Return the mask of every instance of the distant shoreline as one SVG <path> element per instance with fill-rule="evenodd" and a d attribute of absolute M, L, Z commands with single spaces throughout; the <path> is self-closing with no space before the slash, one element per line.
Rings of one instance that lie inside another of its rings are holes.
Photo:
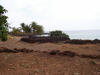
<path fill-rule="evenodd" d="M 81 30 L 79 31 L 64 31 L 65 33 L 69 35 L 71 39 L 76 39 L 89 40 L 100 39 L 100 30 Z"/>

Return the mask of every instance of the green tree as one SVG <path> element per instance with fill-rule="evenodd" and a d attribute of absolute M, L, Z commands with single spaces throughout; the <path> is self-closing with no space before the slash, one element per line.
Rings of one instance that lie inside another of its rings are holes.
<path fill-rule="evenodd" d="M 39 34 L 43 34 L 44 33 L 43 28 L 41 25 L 37 25 L 36 28 L 36 33 Z"/>
<path fill-rule="evenodd" d="M 27 33 L 31 33 L 32 31 L 30 26 L 25 24 L 26 23 L 21 23 L 21 27 L 23 31 L 23 32 Z"/>
<path fill-rule="evenodd" d="M 8 30 L 8 24 L 7 19 L 8 17 L 4 15 L 7 11 L 8 10 L 4 9 L 4 7 L 0 5 L 0 37 L 2 41 L 6 41 L 7 40 Z"/>
<path fill-rule="evenodd" d="M 42 26 L 37 24 L 36 22 L 32 22 L 30 25 L 32 29 L 32 32 L 35 34 L 43 34 L 44 32 L 44 31 Z"/>
<path fill-rule="evenodd" d="M 17 34 L 21 33 L 21 29 L 19 28 L 17 28 L 13 27 L 12 30 L 12 32 L 10 33 Z"/>
<path fill-rule="evenodd" d="M 50 34 L 50 37 L 63 37 L 67 39 L 70 39 L 68 35 L 59 30 L 55 30 L 57 31 L 52 31 L 48 34 Z"/>
<path fill-rule="evenodd" d="M 33 22 L 29 25 L 24 24 L 26 23 L 21 23 L 21 28 L 24 33 L 28 33 L 39 34 L 43 34 L 44 32 L 43 27 L 42 26 L 37 24 L 36 22 Z"/>
<path fill-rule="evenodd" d="M 36 22 L 32 22 L 30 25 L 32 29 L 32 31 L 35 35 L 36 33 L 36 29 L 37 23 Z"/>

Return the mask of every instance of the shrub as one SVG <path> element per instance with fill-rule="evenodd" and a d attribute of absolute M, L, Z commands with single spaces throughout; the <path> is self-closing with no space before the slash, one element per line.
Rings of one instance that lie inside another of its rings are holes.
<path fill-rule="evenodd" d="M 3 41 L 7 41 L 8 40 L 7 33 L 4 33 L 1 40 Z"/>
<path fill-rule="evenodd" d="M 48 34 L 50 34 L 50 37 L 60 37 L 65 38 L 69 40 L 70 38 L 68 37 L 70 36 L 66 34 L 61 31 L 57 30 L 56 31 L 52 31 Z"/>
<path fill-rule="evenodd" d="M 6 36 L 8 36 L 8 32 L 6 28 L 1 26 L 0 27 L 0 37 L 2 41 L 7 41 L 8 37 Z"/>
<path fill-rule="evenodd" d="M 7 40 L 8 30 L 8 24 L 7 19 L 8 17 L 4 14 L 8 11 L 5 9 L 4 8 L 4 7 L 0 5 L 0 37 L 2 41 L 6 41 Z"/>

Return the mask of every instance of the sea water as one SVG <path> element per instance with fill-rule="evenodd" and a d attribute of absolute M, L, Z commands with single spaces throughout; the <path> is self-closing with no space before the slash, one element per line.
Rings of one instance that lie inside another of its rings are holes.
<path fill-rule="evenodd" d="M 71 39 L 84 39 L 82 40 L 88 39 L 86 40 L 90 39 L 88 40 L 100 39 L 100 30 L 80 30 L 78 31 L 65 31 L 65 33 L 69 35 Z"/>

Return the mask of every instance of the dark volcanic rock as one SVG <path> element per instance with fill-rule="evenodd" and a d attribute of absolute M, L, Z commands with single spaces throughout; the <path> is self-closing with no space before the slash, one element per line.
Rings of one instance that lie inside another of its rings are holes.
<path fill-rule="evenodd" d="M 51 55 L 55 55 L 61 51 L 58 50 L 53 50 L 48 53 Z"/>
<path fill-rule="evenodd" d="M 100 59 L 100 55 L 79 55 L 79 57 L 83 58 L 87 58 L 96 59 Z"/>
<path fill-rule="evenodd" d="M 59 53 L 59 55 L 68 56 L 73 57 L 77 55 L 75 52 L 68 51 L 64 51 L 64 52 Z"/>
<path fill-rule="evenodd" d="M 3 47 L 0 48 L 0 53 L 6 52 L 7 53 L 17 53 L 17 51 L 15 50 L 13 50 Z"/>
<path fill-rule="evenodd" d="M 19 49 L 15 48 L 14 50 L 18 52 L 23 52 L 28 53 L 33 52 L 33 50 L 25 49 L 27 48 Z"/>

